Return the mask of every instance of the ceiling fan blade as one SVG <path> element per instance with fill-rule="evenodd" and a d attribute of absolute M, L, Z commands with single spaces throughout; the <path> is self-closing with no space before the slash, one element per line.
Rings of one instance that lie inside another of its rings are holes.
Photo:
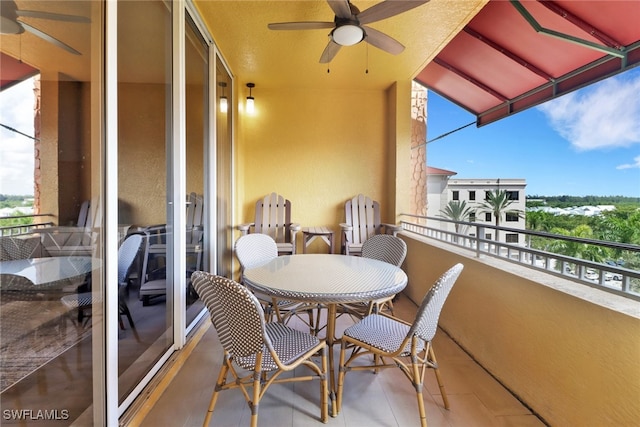
<path fill-rule="evenodd" d="M 409 1 L 405 0 L 387 0 L 370 7 L 356 16 L 361 24 L 367 24 L 388 18 L 405 12 L 428 2 L 430 0 L 413 0 Z"/>
<path fill-rule="evenodd" d="M 71 53 L 77 55 L 81 55 L 81 53 L 68 45 L 64 43 L 42 31 L 32 26 L 21 21 L 19 21 L 20 25 L 26 30 L 43 39 Z"/>
<path fill-rule="evenodd" d="M 314 22 L 310 21 L 308 22 L 294 22 L 276 23 L 272 23 L 268 24 L 268 28 L 272 30 L 301 30 L 320 29 L 333 28 L 336 24 L 333 22 Z"/>
<path fill-rule="evenodd" d="M 336 17 L 341 18 L 347 18 L 345 19 L 351 18 L 352 14 L 350 5 L 348 0 L 327 0 L 327 2 L 333 11 Z"/>
<path fill-rule="evenodd" d="M 382 50 L 392 54 L 396 55 L 402 52 L 405 47 L 399 42 L 386 34 L 379 31 L 373 28 L 369 27 L 363 27 L 366 34 L 365 41 L 374 46 Z"/>
<path fill-rule="evenodd" d="M 320 63 L 329 63 L 336 55 L 342 46 L 336 43 L 332 40 L 330 40 L 323 52 L 320 59 Z"/>
<path fill-rule="evenodd" d="M 82 16 L 59 14 L 46 12 L 42 11 L 20 10 L 16 10 L 17 16 L 52 20 L 70 22 L 87 23 L 91 22 L 89 18 Z"/>
<path fill-rule="evenodd" d="M 21 34 L 25 30 L 15 21 L 4 16 L 0 16 L 0 34 Z"/>

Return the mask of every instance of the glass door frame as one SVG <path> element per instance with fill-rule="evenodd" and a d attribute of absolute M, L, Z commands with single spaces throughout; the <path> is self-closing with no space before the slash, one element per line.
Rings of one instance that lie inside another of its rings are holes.
<path fill-rule="evenodd" d="M 186 321 L 186 294 L 184 285 L 186 266 L 186 233 L 172 232 L 172 237 L 173 275 L 174 297 L 173 306 L 174 344 L 159 360 L 127 398 L 119 406 L 118 401 L 118 365 L 112 361 L 118 361 L 118 292 L 104 292 L 105 321 L 102 329 L 104 349 L 97 352 L 94 368 L 93 405 L 93 425 L 118 425 L 118 420 L 169 359 L 174 352 L 184 347 L 187 335 L 207 313 L 205 309 L 187 326 Z M 94 72 L 103 76 L 104 83 L 96 90 L 104 90 L 104 116 L 101 116 L 104 142 L 104 220 L 105 234 L 104 249 L 105 283 L 117 282 L 118 226 L 118 64 L 117 1 L 105 1 L 104 46 L 104 68 Z M 172 16 L 172 68 L 171 169 L 172 201 L 186 200 L 186 151 L 185 36 L 186 16 L 188 12 L 209 47 L 209 82 L 217 82 L 216 69 L 217 58 L 223 64 L 233 84 L 234 77 L 195 8 L 190 0 L 173 1 Z M 204 210 L 205 226 L 204 245 L 210 248 L 208 252 L 210 271 L 217 271 L 217 254 L 216 241 L 212 234 L 217 218 L 214 202 L 216 198 L 216 140 L 217 86 L 209 83 L 208 97 L 209 107 L 209 134 L 206 139 L 205 150 L 205 200 L 209 200 Z M 167 224 L 175 230 L 184 230 L 186 226 L 186 213 L 183 203 L 171 203 L 172 224 Z M 235 128 L 233 119 L 230 130 L 231 166 L 231 188 L 234 187 Z M 232 190 L 230 201 L 233 216 L 235 197 Z M 228 107 L 235 112 L 235 101 L 232 97 Z"/>

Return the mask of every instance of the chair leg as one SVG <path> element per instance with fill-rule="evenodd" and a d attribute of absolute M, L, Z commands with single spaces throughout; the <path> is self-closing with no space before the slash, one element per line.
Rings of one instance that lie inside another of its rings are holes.
<path fill-rule="evenodd" d="M 440 376 L 437 362 L 433 348 L 429 342 L 429 348 L 427 356 L 430 364 L 431 364 L 435 374 L 439 387 L 443 401 L 445 409 L 449 409 L 449 402 L 446 394 L 444 385 Z"/>
<path fill-rule="evenodd" d="M 321 367 L 323 375 L 320 380 L 321 394 L 321 420 L 324 424 L 328 422 L 328 405 L 329 395 L 327 373 L 328 375 L 327 362 L 327 348 L 326 346 L 321 349 Z"/>
<path fill-rule="evenodd" d="M 411 356 L 412 360 L 411 362 L 412 372 L 412 382 L 415 389 L 416 390 L 416 394 L 419 412 L 421 427 L 427 427 L 426 414 L 424 403 L 423 390 L 423 376 L 420 372 L 420 365 L 416 362 L 418 362 L 416 356 Z M 424 369 L 422 372 L 424 373 Z"/>
<path fill-rule="evenodd" d="M 334 410 L 334 412 L 340 413 L 341 409 L 343 391 L 344 379 L 346 371 L 346 367 L 344 365 L 345 362 L 346 342 L 344 338 L 342 340 L 339 358 L 339 368 L 337 394 L 336 402 L 337 410 L 338 411 Z"/>
<path fill-rule="evenodd" d="M 120 301 L 120 313 L 125 315 L 127 318 L 131 327 L 131 328 L 135 328 L 130 311 L 129 311 L 128 307 L 124 301 Z M 124 330 L 124 326 L 122 320 L 120 320 L 122 328 Z"/>
<path fill-rule="evenodd" d="M 216 405 L 218 396 L 221 389 L 225 382 L 225 379 L 229 369 L 227 363 L 229 363 L 226 356 L 223 359 L 222 365 L 214 389 L 203 425 L 203 427 L 207 427 L 209 425 L 214 409 Z"/>
<path fill-rule="evenodd" d="M 251 417 L 250 426 L 253 427 L 257 427 L 258 421 L 258 417 L 259 403 L 261 391 L 261 382 L 262 374 L 261 370 L 262 360 L 262 353 L 258 353 L 256 356 L 255 369 L 253 376 L 253 393 L 252 402 L 250 402 Z"/>

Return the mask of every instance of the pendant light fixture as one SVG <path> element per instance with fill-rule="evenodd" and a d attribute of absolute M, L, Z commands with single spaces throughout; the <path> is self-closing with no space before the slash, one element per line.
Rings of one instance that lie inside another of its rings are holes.
<path fill-rule="evenodd" d="M 255 84 L 250 82 L 245 85 L 249 88 L 249 95 L 246 99 L 246 110 L 249 114 L 253 114 L 255 111 L 255 100 L 253 96 L 252 95 L 252 90 L 255 86 Z"/>
<path fill-rule="evenodd" d="M 225 89 L 228 83 L 224 82 L 219 82 L 218 84 L 222 89 L 222 94 L 219 99 L 219 106 L 220 112 L 225 113 L 227 113 L 228 109 L 228 100 L 226 96 L 225 95 Z"/>

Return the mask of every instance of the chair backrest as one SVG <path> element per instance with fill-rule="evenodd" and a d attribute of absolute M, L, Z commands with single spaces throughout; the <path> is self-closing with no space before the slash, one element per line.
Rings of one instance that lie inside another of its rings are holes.
<path fill-rule="evenodd" d="M 0 260 L 4 261 L 11 260 L 26 259 L 40 257 L 42 250 L 40 237 L 36 236 L 22 237 L 15 237 L 5 236 L 0 238 Z"/>
<path fill-rule="evenodd" d="M 90 200 L 86 200 L 82 202 L 79 212 L 77 222 L 75 225 L 79 227 L 85 227 L 87 224 L 87 219 L 91 217 L 89 216 L 90 210 Z"/>
<path fill-rule="evenodd" d="M 427 293 L 417 311 L 415 320 L 407 335 L 409 337 L 416 335 L 427 341 L 431 341 L 435 335 L 437 328 L 440 314 L 446 300 L 453 286 L 461 273 L 463 269 L 463 265 L 458 263 L 445 272 L 436 282 Z"/>
<path fill-rule="evenodd" d="M 275 192 L 265 196 L 263 199 L 256 201 L 254 228 L 255 233 L 259 233 L 269 235 L 278 243 L 291 243 L 291 234 L 288 229 L 291 223 L 291 202 Z"/>
<path fill-rule="evenodd" d="M 403 239 L 396 236 L 385 234 L 380 234 L 369 237 L 363 244 L 362 247 L 361 257 L 379 260 L 400 267 L 407 255 L 407 246 Z"/>
<path fill-rule="evenodd" d="M 136 257 L 143 241 L 144 234 L 140 233 L 138 234 L 134 233 L 129 235 L 128 235 L 121 245 L 118 251 L 118 283 L 123 284 Z"/>
<path fill-rule="evenodd" d="M 187 207 L 186 222 L 187 225 L 186 230 L 186 244 L 195 244 L 199 243 L 203 235 L 203 223 L 204 197 L 193 192 L 189 194 Z"/>
<path fill-rule="evenodd" d="M 235 244 L 235 251 L 242 268 L 242 270 L 263 264 L 277 257 L 278 253 L 277 245 L 273 238 L 264 234 L 247 234 L 239 238 Z"/>
<path fill-rule="evenodd" d="M 246 357 L 263 350 L 268 339 L 265 329 L 264 312 L 256 297 L 245 287 L 230 279 L 201 271 L 197 271 L 192 274 L 192 283 L 195 290 L 208 309 L 213 324 L 223 347 L 232 357 Z"/>
<path fill-rule="evenodd" d="M 85 229 L 85 230 L 70 234 L 65 246 L 83 246 L 91 249 L 87 249 L 87 251 L 91 250 L 95 240 L 96 231 L 102 226 L 102 213 L 100 207 L 100 198 L 95 198 L 90 201 L 85 201 L 82 203 L 78 219 L 77 227 Z"/>
<path fill-rule="evenodd" d="M 345 222 L 353 227 L 352 233 L 348 240 L 351 244 L 362 244 L 370 237 L 380 233 L 381 229 L 381 224 L 379 203 L 366 196 L 360 194 L 345 202 Z"/>

